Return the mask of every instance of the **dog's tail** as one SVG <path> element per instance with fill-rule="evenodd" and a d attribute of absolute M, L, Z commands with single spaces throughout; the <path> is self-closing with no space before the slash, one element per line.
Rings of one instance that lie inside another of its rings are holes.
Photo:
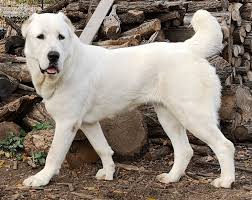
<path fill-rule="evenodd" d="M 218 53 L 222 51 L 223 46 L 222 44 L 223 36 L 221 28 L 216 18 L 211 15 L 208 11 L 204 10 L 198 10 L 193 16 L 191 23 L 194 29 L 195 33 L 193 37 L 185 41 L 185 44 L 188 45 L 191 50 L 198 55 L 204 58 L 211 56 Z"/>

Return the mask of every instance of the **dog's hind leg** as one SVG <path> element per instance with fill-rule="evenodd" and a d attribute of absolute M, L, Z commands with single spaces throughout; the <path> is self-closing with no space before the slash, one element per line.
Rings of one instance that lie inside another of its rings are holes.
<path fill-rule="evenodd" d="M 98 122 L 93 124 L 88 124 L 82 123 L 81 128 L 81 129 L 84 133 L 91 144 L 97 153 L 100 157 L 102 162 L 103 168 L 98 171 L 96 175 L 96 178 L 100 180 L 113 180 L 113 175 L 115 170 L 115 166 L 113 161 L 112 156 L 114 152 L 113 151 L 107 142 L 99 123 Z"/>
<path fill-rule="evenodd" d="M 185 173 L 185 171 L 193 155 L 193 151 L 189 143 L 186 133 L 185 129 L 181 124 L 170 111 L 167 110 L 164 106 L 158 105 L 154 107 L 159 120 L 164 130 L 170 139 L 172 143 L 174 151 L 174 163 L 172 168 L 169 173 L 164 173 L 160 175 L 157 176 L 157 179 L 161 182 L 166 183 L 173 182 L 177 182 Z"/>
<path fill-rule="evenodd" d="M 220 178 L 215 179 L 212 183 L 215 187 L 219 187 L 230 188 L 235 179 L 234 154 L 235 149 L 233 144 L 222 134 L 217 125 L 216 114 L 211 108 L 211 106 L 207 106 L 201 98 L 201 101 L 197 102 L 193 104 L 191 102 L 185 103 L 172 107 L 173 112 L 186 129 L 187 129 L 198 138 L 209 145 L 209 147 L 213 150 L 217 157 L 221 167 L 221 174 Z"/>
<path fill-rule="evenodd" d="M 221 174 L 220 178 L 215 179 L 212 183 L 215 187 L 219 187 L 230 188 L 235 179 L 234 155 L 234 145 L 227 139 L 225 137 L 221 132 L 215 123 L 208 119 L 199 119 L 194 121 L 194 122 L 187 126 L 188 130 L 193 133 L 196 137 L 208 144 L 211 149 L 213 150 L 217 157 L 221 167 Z"/>

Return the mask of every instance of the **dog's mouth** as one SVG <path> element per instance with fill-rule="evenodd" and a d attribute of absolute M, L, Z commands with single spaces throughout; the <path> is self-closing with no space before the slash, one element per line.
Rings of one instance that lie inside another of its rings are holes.
<path fill-rule="evenodd" d="M 59 73 L 59 68 L 55 65 L 51 65 L 46 69 L 41 69 L 41 71 L 43 74 L 48 73 L 46 74 L 54 75 Z"/>

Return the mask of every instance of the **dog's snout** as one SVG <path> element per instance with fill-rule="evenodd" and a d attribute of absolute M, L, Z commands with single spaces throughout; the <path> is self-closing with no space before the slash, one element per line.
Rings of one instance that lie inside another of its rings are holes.
<path fill-rule="evenodd" d="M 58 60 L 60 56 L 60 54 L 56 51 L 50 51 L 48 54 L 48 58 L 50 62 L 54 62 L 58 61 Z"/>

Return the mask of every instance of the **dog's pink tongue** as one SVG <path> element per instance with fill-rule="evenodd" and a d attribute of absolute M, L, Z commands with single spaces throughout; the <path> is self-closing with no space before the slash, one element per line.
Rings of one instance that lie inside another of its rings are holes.
<path fill-rule="evenodd" d="M 46 73 L 53 74 L 57 73 L 57 69 L 54 67 L 49 67 L 46 71 L 48 72 Z"/>

